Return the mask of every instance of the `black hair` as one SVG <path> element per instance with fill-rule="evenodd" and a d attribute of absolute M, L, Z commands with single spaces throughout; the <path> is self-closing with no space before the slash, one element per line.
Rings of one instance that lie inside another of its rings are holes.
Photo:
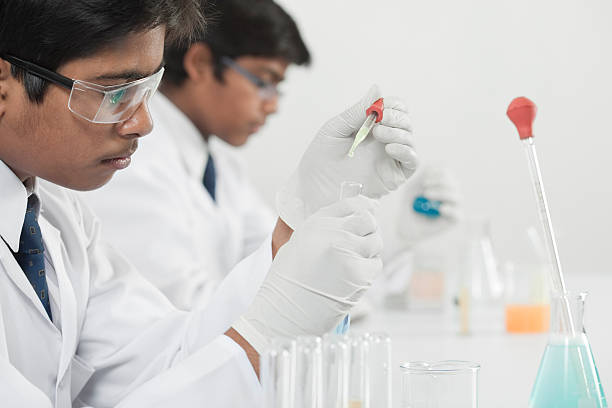
<path fill-rule="evenodd" d="M 0 0 L 0 56 L 7 54 L 34 63 L 51 70 L 56 70 L 63 64 L 77 58 L 87 57 L 131 34 L 165 25 L 167 32 L 166 41 L 175 43 L 190 42 L 195 33 L 202 32 L 204 25 L 202 10 L 204 0 Z M 23 84 L 31 101 L 41 103 L 47 87 L 47 82 L 32 75 L 19 68 L 12 66 L 11 71 Z"/>
<path fill-rule="evenodd" d="M 233 58 L 244 56 L 251 56 L 273 58 L 283 58 L 289 63 L 300 65 L 308 65 L 312 59 L 293 18 L 272 0 L 217 0 L 213 2 L 205 2 L 203 13 L 207 15 L 207 23 L 206 30 L 199 33 L 194 41 L 207 44 L 211 50 L 215 75 L 221 81 L 225 66 L 219 61 L 222 56 Z M 191 44 L 168 46 L 165 53 L 166 69 L 164 76 L 164 82 L 179 86 L 183 83 L 187 76 L 183 63 L 184 57 Z"/>

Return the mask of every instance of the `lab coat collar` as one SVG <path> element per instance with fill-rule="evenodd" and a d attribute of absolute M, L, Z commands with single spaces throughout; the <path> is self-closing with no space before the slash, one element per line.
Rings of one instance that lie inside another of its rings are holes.
<path fill-rule="evenodd" d="M 0 160 L 0 229 L 0 236 L 9 246 L 13 252 L 17 252 L 19 248 L 19 242 L 27 205 L 27 201 L 30 194 L 37 193 L 38 185 L 35 178 L 28 180 L 25 185 L 4 162 Z"/>
<path fill-rule="evenodd" d="M 151 109 L 153 117 L 162 119 L 158 123 L 164 132 L 168 132 L 174 139 L 181 155 L 183 163 L 190 177 L 201 180 L 204 174 L 208 158 L 209 151 L 208 144 L 200 132 L 187 116 L 175 105 L 167 98 L 162 94 L 158 92 L 154 97 L 151 105 Z M 164 128 L 171 124 L 171 128 L 166 129 Z"/>
<path fill-rule="evenodd" d="M 5 163 L 0 160 L 0 233 L 3 239 L 8 245 L 13 252 L 17 252 L 19 248 L 20 237 L 24 221 L 28 198 L 30 194 L 35 194 L 39 197 L 38 191 L 39 187 L 35 177 L 28 179 L 24 184 Z M 4 260 L 0 251 L 0 267 L 4 266 L 9 276 L 15 284 L 30 300 L 42 315 L 46 316 L 46 312 L 28 280 L 20 267 L 14 257 L 9 255 Z M 45 237 L 42 241 L 46 244 Z"/>

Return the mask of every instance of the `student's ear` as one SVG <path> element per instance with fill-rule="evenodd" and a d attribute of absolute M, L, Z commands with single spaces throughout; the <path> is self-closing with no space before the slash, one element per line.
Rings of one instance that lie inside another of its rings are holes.
<path fill-rule="evenodd" d="M 192 44 L 185 54 L 183 61 L 184 68 L 190 80 L 197 82 L 206 81 L 212 78 L 214 73 L 213 70 L 213 60 L 212 53 L 209 46 L 201 42 L 197 42 Z"/>
<path fill-rule="evenodd" d="M 12 78 L 11 73 L 11 64 L 1 58 L 0 59 L 0 118 L 2 118 L 6 112 L 9 89 L 9 86 Z"/>

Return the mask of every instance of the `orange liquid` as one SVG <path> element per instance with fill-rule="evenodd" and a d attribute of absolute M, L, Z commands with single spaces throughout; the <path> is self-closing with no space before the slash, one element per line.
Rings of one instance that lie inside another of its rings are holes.
<path fill-rule="evenodd" d="M 506 330 L 510 333 L 535 333 L 548 331 L 550 318 L 550 305 L 546 304 L 512 304 L 510 305 L 506 305 Z"/>

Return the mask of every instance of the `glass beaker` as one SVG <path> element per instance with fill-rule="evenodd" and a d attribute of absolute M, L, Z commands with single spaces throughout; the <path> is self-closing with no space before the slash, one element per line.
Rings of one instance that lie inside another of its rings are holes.
<path fill-rule="evenodd" d="M 511 333 L 536 333 L 549 331 L 550 315 L 550 266 L 545 246 L 536 227 L 530 227 L 523 233 L 519 232 L 511 247 L 516 251 L 512 261 L 506 261 L 503 266 L 505 282 L 505 302 L 506 332 Z"/>
<path fill-rule="evenodd" d="M 551 316 L 549 341 L 543 355 L 535 382 L 532 391 L 529 404 L 529 408 L 603 408 L 608 407 L 592 352 L 583 324 L 584 304 L 587 293 L 581 293 L 575 297 L 569 294 L 562 296 L 555 296 L 551 303 Z M 573 323 L 573 327 L 564 324 L 565 319 L 563 315 L 569 303 Z"/>
<path fill-rule="evenodd" d="M 401 375 L 402 399 L 401 408 L 478 408 L 478 372 L 480 365 L 475 363 L 464 361 L 450 360 L 431 363 L 418 361 L 400 364 Z"/>
<path fill-rule="evenodd" d="M 548 284 L 549 276 L 549 268 L 543 264 L 521 264 L 517 266 L 510 262 L 506 262 L 504 266 L 506 277 L 505 313 L 506 329 L 507 333 L 531 333 L 548 332 L 550 320 L 550 289 Z"/>

